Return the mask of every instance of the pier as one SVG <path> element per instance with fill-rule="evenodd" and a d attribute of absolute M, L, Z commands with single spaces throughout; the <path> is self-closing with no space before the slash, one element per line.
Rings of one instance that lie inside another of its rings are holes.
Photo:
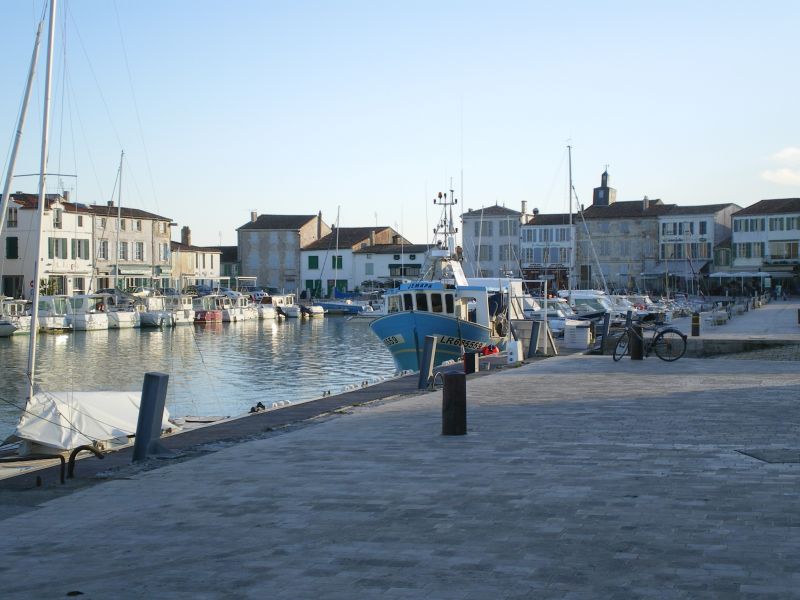
<path fill-rule="evenodd" d="M 131 595 L 152 597 L 391 598 L 694 597 L 797 597 L 800 586 L 800 531 L 796 509 L 800 503 L 800 375 L 797 368 L 800 346 L 797 302 L 774 302 L 719 326 L 703 328 L 700 339 L 750 338 L 770 342 L 766 349 L 665 363 L 653 357 L 640 361 L 574 353 L 467 378 L 467 436 L 441 437 L 441 392 L 413 392 L 399 379 L 379 398 L 365 390 L 214 426 L 165 440 L 185 457 L 117 468 L 91 458 L 78 463 L 79 478 L 65 485 L 21 490 L 6 481 L 1 483 L 4 598 Z M 283 425 L 271 422 L 280 414 L 293 416 Z"/>

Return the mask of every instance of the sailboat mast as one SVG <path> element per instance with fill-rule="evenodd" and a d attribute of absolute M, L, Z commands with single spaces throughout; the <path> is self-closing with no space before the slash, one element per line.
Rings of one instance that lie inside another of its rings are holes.
<path fill-rule="evenodd" d="M 338 283 L 338 263 L 339 241 L 340 217 L 340 208 L 338 205 L 337 208 L 336 233 L 336 250 L 333 261 L 334 261 L 334 284 L 332 292 L 334 299 L 338 295 L 336 294 Z"/>
<path fill-rule="evenodd" d="M 33 397 L 34 387 L 36 343 L 38 330 L 38 305 L 40 293 L 39 284 L 41 265 L 41 243 L 46 197 L 46 176 L 51 90 L 53 48 L 54 44 L 56 0 L 50 0 L 50 8 L 47 59 L 46 63 L 42 134 L 38 206 L 38 228 L 36 248 L 36 257 L 34 269 L 32 307 L 29 352 L 27 369 L 28 395 L 29 399 Z"/>
<path fill-rule="evenodd" d="M 8 166 L 4 187 L 2 194 L 2 205 L 0 205 L 0 232 L 4 228 L 7 215 L 8 206 L 10 199 L 10 190 L 14 172 L 19 147 L 26 117 L 28 105 L 33 83 L 40 44 L 41 33 L 43 24 L 43 18 L 39 23 L 37 30 L 29 71 L 26 88 L 20 113 L 13 146 Z"/>
<path fill-rule="evenodd" d="M 571 149 L 571 145 L 568 145 L 568 157 L 569 179 L 569 223 L 570 227 L 573 225 L 572 216 L 573 183 L 572 178 L 572 172 Z"/>
<path fill-rule="evenodd" d="M 116 229 L 115 268 L 115 277 L 114 288 L 119 290 L 119 243 L 121 219 L 121 200 L 122 178 L 122 172 L 124 153 L 122 149 L 120 158 L 118 182 L 119 186 L 118 191 L 118 200 L 117 205 L 118 205 Z"/>

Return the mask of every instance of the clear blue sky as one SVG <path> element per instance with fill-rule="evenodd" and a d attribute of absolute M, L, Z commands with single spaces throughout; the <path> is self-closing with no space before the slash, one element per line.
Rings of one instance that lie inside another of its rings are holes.
<path fill-rule="evenodd" d="M 566 212 L 568 206 L 566 149 L 572 143 L 574 182 L 581 201 L 588 205 L 606 163 L 621 201 L 647 196 L 678 204 L 733 202 L 746 206 L 762 198 L 800 196 L 800 121 L 797 111 L 800 2 L 525 2 L 367 1 L 353 2 L 162 0 L 61 0 L 50 170 L 78 174 L 77 201 L 102 203 L 110 198 L 121 148 L 128 158 L 122 204 L 162 214 L 191 227 L 195 245 L 235 244 L 235 229 L 249 220 L 249 212 L 322 215 L 332 225 L 341 206 L 341 226 L 396 225 L 414 242 L 425 242 L 437 216 L 430 199 L 453 184 L 466 209 L 498 203 L 519 210 L 521 199 L 544 212 Z M 42 0 L 2 1 L 0 140 L 4 160 L 12 135 Z M 29 119 L 18 174 L 37 171 L 42 88 L 39 84 Z M 13 189 L 36 191 L 35 179 L 17 179 Z M 65 54 L 69 82 L 63 95 Z"/>

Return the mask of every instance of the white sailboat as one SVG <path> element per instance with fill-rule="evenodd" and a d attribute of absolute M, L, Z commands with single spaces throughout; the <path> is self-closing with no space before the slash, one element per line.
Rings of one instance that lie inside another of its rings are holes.
<path fill-rule="evenodd" d="M 35 374 L 40 292 L 39 285 L 34 285 L 33 294 L 28 361 L 25 377 L 28 384 L 24 410 L 13 437 L 21 442 L 19 450 L 20 455 L 35 453 L 61 454 L 84 444 L 103 450 L 116 440 L 127 443 L 136 430 L 140 397 L 139 392 L 85 392 L 77 391 L 55 392 L 37 390 Z M 36 244 L 35 281 L 39 281 L 41 274 L 41 234 L 45 205 L 53 48 L 54 41 L 56 0 L 50 0 L 47 62 L 46 66 L 38 202 L 39 229 Z M 165 409 L 162 427 L 170 427 Z M 31 78 L 35 67 L 35 59 L 31 67 Z M 23 115 L 27 108 L 27 100 L 22 109 Z"/>

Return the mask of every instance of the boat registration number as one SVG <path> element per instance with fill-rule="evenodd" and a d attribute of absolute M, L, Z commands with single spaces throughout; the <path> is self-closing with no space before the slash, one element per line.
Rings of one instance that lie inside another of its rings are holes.
<path fill-rule="evenodd" d="M 443 335 L 438 338 L 438 343 L 447 345 L 458 346 L 462 346 L 466 349 L 473 350 L 479 350 L 484 347 L 484 343 L 476 341 L 462 339 L 454 336 L 445 336 Z"/>
<path fill-rule="evenodd" d="M 382 340 L 386 346 L 390 346 L 403 343 L 405 341 L 402 335 L 397 334 L 395 335 L 386 337 Z"/>

